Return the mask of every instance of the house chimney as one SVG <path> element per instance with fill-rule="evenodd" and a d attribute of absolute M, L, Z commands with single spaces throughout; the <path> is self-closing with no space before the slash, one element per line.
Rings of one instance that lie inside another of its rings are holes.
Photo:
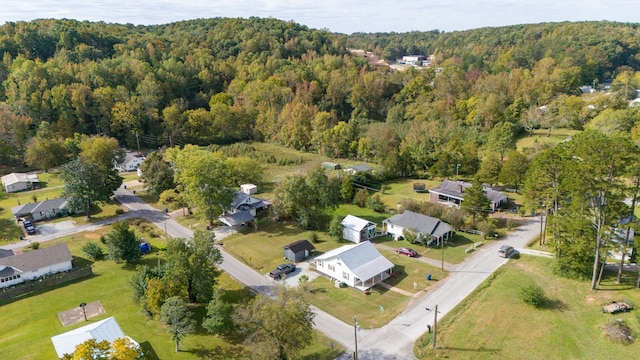
<path fill-rule="evenodd" d="M 463 193 L 463 185 L 461 184 L 457 184 L 457 192 L 462 193 Z"/>

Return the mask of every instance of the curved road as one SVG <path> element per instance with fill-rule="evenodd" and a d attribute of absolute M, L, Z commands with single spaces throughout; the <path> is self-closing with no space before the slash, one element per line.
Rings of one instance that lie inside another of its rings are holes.
<path fill-rule="evenodd" d="M 522 251 L 539 233 L 539 221 L 533 218 L 501 240 L 478 248 L 473 255 L 449 272 L 449 276 L 434 287 L 430 288 L 429 292 L 416 301 L 385 326 L 376 329 L 358 330 L 358 356 L 359 360 L 416 359 L 412 352 L 414 342 L 426 333 L 429 326 L 433 326 L 433 307 L 438 304 L 438 317 L 444 316 L 466 297 L 493 272 L 508 260 L 498 257 L 497 250 L 501 245 L 506 243 Z M 41 236 L 36 240 L 41 242 L 62 236 L 94 229 L 124 218 L 143 217 L 154 223 L 158 227 L 173 237 L 189 239 L 193 237 L 193 231 L 183 226 L 163 212 L 152 207 L 122 187 L 114 193 L 115 199 L 131 210 L 126 214 L 107 220 L 88 225 L 79 226 L 53 235 Z M 221 248 L 223 261 L 220 267 L 236 280 L 261 293 L 271 295 L 277 285 L 269 279 L 236 259 Z M 355 344 L 353 324 L 347 324 L 319 309 L 312 307 L 316 314 L 315 328 L 345 347 L 347 351 L 340 359 L 351 359 Z M 215 230 L 217 240 L 227 237 L 230 233 L 223 228 Z M 1 247 L 8 249 L 28 245 L 23 242 Z"/>

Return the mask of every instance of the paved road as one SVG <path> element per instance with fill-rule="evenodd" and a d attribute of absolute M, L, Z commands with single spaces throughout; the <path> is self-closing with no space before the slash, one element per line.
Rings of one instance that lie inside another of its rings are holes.
<path fill-rule="evenodd" d="M 478 248 L 466 261 L 451 270 L 448 277 L 435 286 L 430 288 L 429 293 L 413 303 L 387 325 L 376 329 L 358 330 L 358 355 L 359 360 L 415 359 L 412 350 L 414 342 L 426 333 L 428 326 L 433 326 L 433 308 L 438 305 L 439 317 L 444 316 L 465 298 L 493 272 L 509 260 L 498 257 L 497 250 L 502 244 L 510 244 L 520 251 L 539 234 L 539 220 L 532 219 L 503 239 Z M 122 218 L 145 217 L 173 237 L 192 238 L 193 232 L 172 219 L 169 215 L 152 207 L 123 188 L 119 188 L 115 193 L 115 198 L 131 211 L 119 217 L 94 224 L 76 227 L 73 232 L 90 230 Z M 221 249 L 223 260 L 221 268 L 236 280 L 261 293 L 272 294 L 277 283 L 242 263 Z M 340 359 L 350 359 L 354 350 L 354 326 L 343 322 L 312 306 L 316 313 L 315 328 L 345 347 L 347 351 Z M 231 233 L 222 229 L 216 229 L 216 238 L 220 240 Z M 51 236 L 52 238 L 67 235 L 68 231 Z M 49 240 L 43 236 L 39 241 Z M 25 246 L 24 242 L 16 245 Z"/>

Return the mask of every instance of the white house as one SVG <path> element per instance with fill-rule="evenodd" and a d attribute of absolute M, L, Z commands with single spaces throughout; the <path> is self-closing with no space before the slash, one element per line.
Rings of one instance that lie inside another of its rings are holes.
<path fill-rule="evenodd" d="M 90 339 L 94 339 L 98 342 L 105 341 L 112 343 L 115 339 L 125 338 L 129 339 L 135 348 L 140 348 L 139 344 L 129 337 L 125 335 L 114 317 L 109 318 L 69 331 L 62 334 L 51 337 L 54 346 L 59 359 L 63 358 L 65 354 L 72 354 L 75 350 L 76 346 L 85 342 Z"/>
<path fill-rule="evenodd" d="M 0 257 L 0 288 L 7 287 L 29 280 L 36 279 L 44 275 L 67 271 L 72 269 L 72 257 L 65 243 L 54 246 L 5 257 Z"/>
<path fill-rule="evenodd" d="M 222 216 L 218 218 L 223 224 L 230 226 L 239 225 L 253 220 L 257 213 L 257 210 L 267 209 L 271 204 L 271 202 L 251 196 L 241 191 L 237 191 L 228 211 Z"/>
<path fill-rule="evenodd" d="M 346 245 L 323 254 L 315 258 L 316 270 L 334 281 L 339 281 L 357 289 L 366 290 L 372 287 L 376 284 L 382 282 L 391 276 L 394 265 L 382 255 L 378 251 L 370 241 L 365 241 L 360 243 L 352 245 Z"/>
<path fill-rule="evenodd" d="M 376 234 L 376 224 L 370 221 L 352 215 L 348 215 L 342 220 L 341 224 L 343 227 L 343 239 L 358 243 L 372 239 Z"/>
<path fill-rule="evenodd" d="M 430 202 L 443 204 L 447 205 L 458 206 L 464 201 L 465 190 L 472 186 L 472 184 L 467 182 L 459 181 L 444 180 L 441 185 L 436 188 L 429 190 L 430 196 Z M 494 211 L 498 208 L 506 204 L 508 200 L 507 196 L 501 192 L 484 185 L 483 190 L 490 203 L 491 210 Z"/>
<path fill-rule="evenodd" d="M 343 171 L 351 175 L 354 175 L 358 173 L 363 172 L 371 173 L 373 170 L 370 166 L 363 164 L 357 164 L 359 165 L 355 165 L 345 168 Z"/>
<path fill-rule="evenodd" d="M 427 245 L 440 245 L 442 241 L 446 241 L 453 236 L 452 226 L 438 219 L 407 210 L 401 214 L 397 214 L 383 221 L 384 231 L 396 240 L 400 239 L 404 237 L 404 231 L 408 230 L 416 232 L 417 237 L 417 241 L 423 242 Z"/>
<path fill-rule="evenodd" d="M 37 174 L 17 173 L 11 173 L 1 177 L 2 185 L 6 193 L 11 193 L 26 190 L 30 190 L 36 188 L 39 184 L 39 180 Z"/>
<path fill-rule="evenodd" d="M 11 210 L 15 218 L 28 218 L 34 221 L 44 220 L 56 217 L 59 214 L 65 217 L 68 213 L 66 208 L 67 200 L 60 198 L 50 200 L 46 200 L 34 203 L 30 203 L 12 208 Z"/>
<path fill-rule="evenodd" d="M 140 165 L 146 159 L 141 153 L 133 152 L 126 152 L 124 158 L 120 159 L 115 168 L 122 172 L 134 171 L 138 169 Z"/>

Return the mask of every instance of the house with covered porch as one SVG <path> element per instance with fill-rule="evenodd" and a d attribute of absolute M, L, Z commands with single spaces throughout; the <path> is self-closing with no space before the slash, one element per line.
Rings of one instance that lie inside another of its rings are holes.
<path fill-rule="evenodd" d="M 464 200 L 465 192 L 466 189 L 472 186 L 472 184 L 468 182 L 458 181 L 444 180 L 439 186 L 433 189 L 429 190 L 430 198 L 430 202 L 435 203 L 459 207 Z M 495 211 L 500 207 L 506 205 L 508 198 L 505 194 L 488 186 L 484 186 L 483 190 L 490 203 L 491 211 Z"/>
<path fill-rule="evenodd" d="M 346 245 L 323 254 L 315 258 L 316 271 L 327 277 L 333 281 L 339 281 L 351 287 L 364 291 L 385 280 L 391 276 L 394 265 L 379 252 L 370 241 L 365 241 L 360 243 L 351 245 Z"/>
<path fill-rule="evenodd" d="M 436 218 L 417 213 L 407 210 L 401 214 L 397 214 L 383 221 L 384 232 L 396 240 L 403 239 L 405 230 L 415 232 L 417 237 L 415 240 L 429 246 L 434 245 L 438 246 L 450 239 L 453 235 L 452 227 L 448 224 Z"/>

